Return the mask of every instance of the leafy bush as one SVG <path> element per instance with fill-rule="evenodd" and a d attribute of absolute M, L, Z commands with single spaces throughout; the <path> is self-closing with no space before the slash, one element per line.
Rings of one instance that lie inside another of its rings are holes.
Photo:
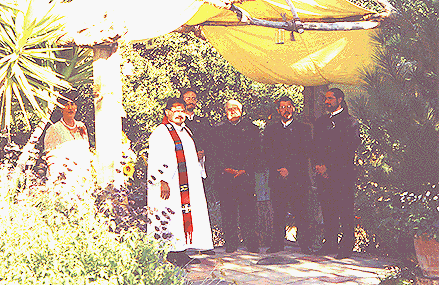
<path fill-rule="evenodd" d="M 439 241 L 439 193 L 437 188 L 437 184 L 433 185 L 428 184 L 424 186 L 425 192 L 426 193 L 417 195 L 414 193 L 405 192 L 401 194 L 396 194 L 383 201 L 386 210 L 385 213 L 386 218 L 381 221 L 381 226 L 390 228 L 406 234 L 411 237 L 418 237 L 423 236 L 435 239 Z"/>
<path fill-rule="evenodd" d="M 0 173 L 1 192 L 0 207 L 1 214 L 0 223 L 0 232 L 2 236 L 0 256 L 0 284 L 16 283 L 23 284 L 183 284 L 184 272 L 165 262 L 166 246 L 151 238 L 134 226 L 122 230 L 115 234 L 116 222 L 96 210 L 94 197 L 82 188 L 79 192 L 74 187 L 59 183 L 50 188 L 42 185 L 26 184 L 26 179 L 22 179 L 17 188 L 13 176 L 15 172 L 3 164 Z"/>
<path fill-rule="evenodd" d="M 372 39 L 376 43 L 375 66 L 364 71 L 364 87 L 367 95 L 352 101 L 356 113 L 363 125 L 363 143 L 358 154 L 358 163 L 363 170 L 357 193 L 357 215 L 368 232 L 372 248 L 382 248 L 384 252 L 408 259 L 413 252 L 413 236 L 423 234 L 438 234 L 436 226 L 438 215 L 437 202 L 433 198 L 438 194 L 434 187 L 438 184 L 439 170 L 439 121 L 437 115 L 438 110 L 439 80 L 437 67 L 439 60 L 438 50 L 439 26 L 437 15 L 439 7 L 435 1 L 408 1 L 396 0 L 391 2 L 399 12 L 396 17 L 384 23 Z"/>

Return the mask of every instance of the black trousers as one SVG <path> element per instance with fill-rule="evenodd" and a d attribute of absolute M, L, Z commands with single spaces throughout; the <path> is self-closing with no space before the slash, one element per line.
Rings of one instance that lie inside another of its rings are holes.
<path fill-rule="evenodd" d="M 222 222 L 226 246 L 231 248 L 238 247 L 240 243 L 238 236 L 238 211 L 239 213 L 239 223 L 241 231 L 241 235 L 247 248 L 255 248 L 259 247 L 255 226 L 256 222 L 256 199 L 254 189 L 254 180 L 250 176 L 245 174 L 235 178 L 230 173 L 222 173 L 216 177 L 219 185 L 218 189 L 221 205 Z"/>
<path fill-rule="evenodd" d="M 339 252 L 351 252 L 354 245 L 354 227 L 355 223 L 354 218 L 354 187 L 356 179 L 355 173 L 348 173 L 344 172 L 337 174 L 332 174 L 328 179 L 318 176 L 319 198 L 321 205 L 324 223 L 325 238 L 326 240 L 325 246 L 329 249 L 337 250 L 337 246 Z M 342 232 L 342 239 L 338 245 L 338 234 Z"/>
<path fill-rule="evenodd" d="M 274 180 L 277 182 L 270 184 L 270 193 L 273 210 L 273 234 L 271 244 L 272 247 L 276 247 L 283 248 L 284 244 L 284 240 L 286 233 L 286 216 L 289 211 L 295 218 L 295 225 L 297 228 L 297 239 L 301 247 L 304 248 L 312 245 L 314 238 L 310 229 L 310 223 L 311 219 L 308 210 L 308 206 L 310 185 L 293 183 L 286 180 L 282 181 L 282 178 Z"/>

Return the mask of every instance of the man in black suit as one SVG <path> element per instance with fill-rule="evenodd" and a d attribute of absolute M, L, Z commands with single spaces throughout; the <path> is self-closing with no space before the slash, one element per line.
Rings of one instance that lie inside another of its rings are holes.
<path fill-rule="evenodd" d="M 198 101 L 196 92 L 191 89 L 184 89 L 180 91 L 180 92 L 183 99 L 186 104 L 186 116 L 185 125 L 191 130 L 196 146 L 199 159 L 201 160 L 205 168 L 204 171 L 206 171 L 206 167 L 205 163 L 206 157 L 206 153 L 210 153 L 208 155 L 213 156 L 212 151 L 207 151 L 207 149 L 211 149 L 208 138 L 211 134 L 210 132 L 211 127 L 207 118 L 196 115 L 194 111 L 197 106 Z M 206 172 L 203 179 L 204 189 L 208 189 L 207 185 L 209 183 L 205 180 L 209 179 Z M 206 250 L 199 253 L 210 255 L 214 255 L 216 253 L 212 250 Z"/>
<path fill-rule="evenodd" d="M 279 121 L 267 126 L 264 132 L 264 152 L 269 171 L 269 177 L 270 195 L 274 213 L 273 220 L 273 234 L 270 248 L 266 252 L 273 253 L 284 250 L 284 240 L 286 231 L 286 216 L 288 212 L 292 213 L 295 217 L 296 226 L 298 230 L 297 235 L 302 253 L 310 253 L 309 247 L 313 241 L 310 232 L 310 217 L 308 213 L 308 200 L 311 184 L 308 170 L 309 162 L 309 154 L 312 142 L 311 130 L 310 126 L 299 122 L 294 117 L 295 108 L 292 101 L 289 97 L 284 96 L 279 99 L 277 110 L 281 117 Z"/>
<path fill-rule="evenodd" d="M 196 141 L 198 151 L 204 154 L 208 145 L 208 139 L 210 131 L 210 126 L 209 122 L 207 118 L 196 115 L 194 111 L 197 106 L 198 101 L 196 92 L 191 89 L 184 89 L 180 91 L 181 95 L 186 104 L 186 108 L 187 116 L 185 123 L 187 127 L 191 130 L 194 136 L 194 140 Z"/>
<path fill-rule="evenodd" d="M 259 253 L 259 246 L 255 228 L 256 218 L 255 175 L 255 166 L 260 150 L 259 129 L 249 120 L 242 118 L 242 104 L 235 100 L 229 100 L 225 106 L 227 120 L 218 124 L 215 128 L 216 137 L 217 135 L 215 156 L 217 173 L 215 179 L 221 203 L 221 208 L 222 222 L 225 240 L 226 252 L 231 253 L 237 250 L 240 242 L 238 238 L 238 210 L 239 212 L 239 223 L 241 231 L 241 235 L 249 252 Z"/>
<path fill-rule="evenodd" d="M 355 152 L 361 141 L 359 137 L 357 122 L 349 115 L 347 106 L 344 99 L 344 94 L 339 88 L 331 88 L 325 95 L 325 104 L 328 114 L 322 116 L 317 119 L 314 125 L 314 134 L 316 148 L 315 167 L 318 174 L 317 178 L 319 193 L 319 197 L 323 214 L 325 234 L 325 242 L 322 249 L 316 253 L 320 255 L 333 254 L 337 253 L 336 259 L 343 259 L 351 256 L 354 243 L 354 189 L 357 176 L 354 164 L 354 160 Z M 341 223 L 343 236 L 341 241 L 338 245 L 338 235 L 340 231 L 340 225 Z"/>

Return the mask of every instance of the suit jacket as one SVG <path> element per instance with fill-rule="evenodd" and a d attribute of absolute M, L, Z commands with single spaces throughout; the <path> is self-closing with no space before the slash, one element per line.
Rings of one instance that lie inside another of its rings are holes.
<path fill-rule="evenodd" d="M 314 134 L 316 149 L 316 154 L 314 158 L 314 163 L 317 165 L 326 165 L 329 175 L 335 175 L 340 177 L 354 175 L 354 160 L 355 152 L 361 141 L 359 136 L 358 123 L 344 110 L 330 119 L 330 115 L 324 115 L 318 118 L 314 125 Z"/>
<path fill-rule="evenodd" d="M 207 118 L 194 115 L 193 119 L 191 120 L 190 121 L 188 117 L 185 121 L 185 124 L 191 131 L 198 150 L 204 150 L 207 154 L 209 146 L 209 141 L 210 129 L 211 127 Z"/>
<path fill-rule="evenodd" d="M 297 183 L 303 185 L 311 184 L 308 172 L 308 166 L 312 145 L 311 126 L 301 123 L 295 119 L 292 123 L 285 128 L 280 121 L 266 126 L 264 133 L 264 157 L 270 172 L 269 177 L 269 186 L 274 186 L 285 183 L 285 179 L 278 173 L 277 169 L 282 168 L 286 168 L 290 174 L 286 178 L 287 183 Z"/>
<path fill-rule="evenodd" d="M 259 129 L 250 121 L 243 118 L 237 125 L 234 125 L 228 121 L 219 123 L 214 129 L 216 143 L 215 158 L 217 170 L 221 172 L 226 168 L 230 168 L 238 170 L 245 170 L 248 175 L 253 175 L 257 167 L 260 151 L 260 146 Z"/>

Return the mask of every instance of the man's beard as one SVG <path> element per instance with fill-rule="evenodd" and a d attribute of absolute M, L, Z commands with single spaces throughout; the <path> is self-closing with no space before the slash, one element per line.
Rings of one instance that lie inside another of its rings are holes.
<path fill-rule="evenodd" d="M 186 106 L 186 110 L 190 112 L 193 112 L 194 108 L 195 110 L 195 105 L 191 104 Z"/>
<path fill-rule="evenodd" d="M 291 113 L 285 112 L 287 113 L 284 113 L 282 117 L 283 121 L 287 122 L 289 120 L 292 118 Z"/>
<path fill-rule="evenodd" d="M 334 106 L 327 104 L 326 106 L 326 110 L 330 113 L 334 112 L 338 107 L 339 106 Z"/>

